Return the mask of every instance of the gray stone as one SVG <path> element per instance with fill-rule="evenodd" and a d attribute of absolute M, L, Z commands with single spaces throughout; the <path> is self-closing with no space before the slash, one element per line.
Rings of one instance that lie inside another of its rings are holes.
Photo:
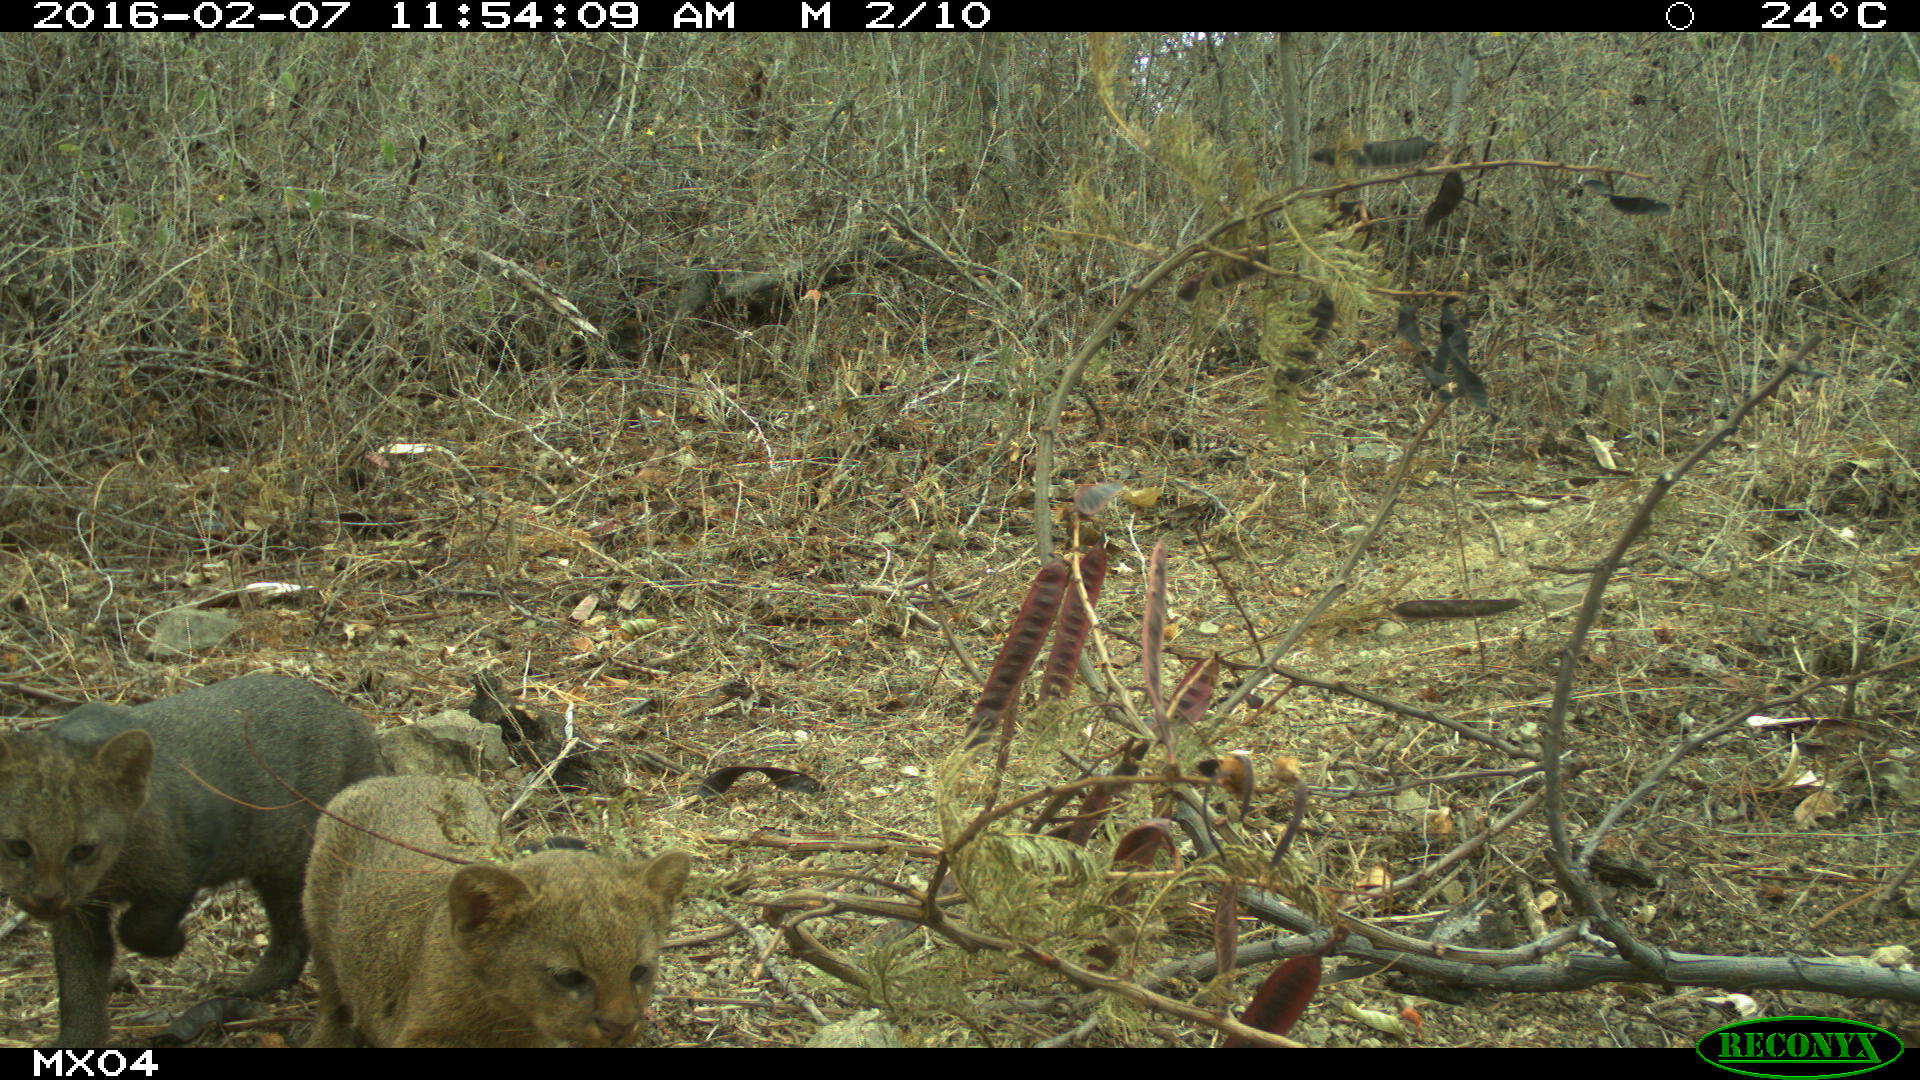
<path fill-rule="evenodd" d="M 173 657 L 211 648 L 221 643 L 238 629 L 239 621 L 223 613 L 193 609 L 180 609 L 163 614 L 156 623 L 148 647 L 148 655 L 153 658 Z"/>
<path fill-rule="evenodd" d="M 868 1010 L 820 1028 L 805 1044 L 806 1048 L 898 1048 L 902 1045 L 896 1028 L 884 1019 L 880 1010 Z"/>
<path fill-rule="evenodd" d="M 375 735 L 384 759 L 392 775 L 465 776 L 477 777 L 509 767 L 510 761 L 498 726 L 477 722 L 461 710 L 448 710 L 418 722 L 380 731 Z"/>

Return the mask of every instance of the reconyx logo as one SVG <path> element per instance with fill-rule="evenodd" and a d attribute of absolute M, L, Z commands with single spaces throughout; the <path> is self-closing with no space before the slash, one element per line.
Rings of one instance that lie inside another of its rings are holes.
<path fill-rule="evenodd" d="M 1808 1016 L 1764 1018 L 1733 1023 L 1712 1031 L 1700 1040 L 1696 1049 L 1706 1061 L 1728 1071 L 1749 1076 L 1795 1080 L 1851 1076 L 1876 1070 L 1897 1060 L 1904 1048 L 1895 1036 L 1871 1025 L 1839 1018 Z"/>

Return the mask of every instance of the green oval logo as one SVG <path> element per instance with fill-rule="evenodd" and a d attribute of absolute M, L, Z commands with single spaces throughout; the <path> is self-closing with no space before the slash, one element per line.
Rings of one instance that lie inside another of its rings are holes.
<path fill-rule="evenodd" d="M 1695 1049 L 1710 1064 L 1741 1075 L 1786 1080 L 1815 1080 L 1819 1078 L 1852 1076 L 1882 1068 L 1898 1059 L 1905 1049 L 1895 1035 L 1871 1025 L 1848 1019 L 1813 1016 L 1786 1016 L 1733 1022 L 1711 1031 L 1700 1040 Z"/>

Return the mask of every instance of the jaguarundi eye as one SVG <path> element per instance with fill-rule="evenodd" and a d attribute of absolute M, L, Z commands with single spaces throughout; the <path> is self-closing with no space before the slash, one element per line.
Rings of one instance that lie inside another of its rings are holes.
<path fill-rule="evenodd" d="M 578 989 L 589 984 L 592 980 L 584 973 L 573 968 L 550 971 L 550 976 L 557 985 L 564 989 L 571 990 Z"/>
<path fill-rule="evenodd" d="M 68 863 L 75 865 L 83 865 L 94 860 L 98 853 L 98 846 L 93 844 L 82 844 L 73 846 L 68 855 Z"/>
<path fill-rule="evenodd" d="M 33 855 L 33 846 L 23 839 L 9 839 L 4 846 L 8 855 L 14 858 L 24 860 L 30 859 Z"/>
<path fill-rule="evenodd" d="M 642 983 L 652 976 L 653 970 L 650 965 L 641 964 L 634 967 L 630 975 L 630 982 L 635 985 Z"/>

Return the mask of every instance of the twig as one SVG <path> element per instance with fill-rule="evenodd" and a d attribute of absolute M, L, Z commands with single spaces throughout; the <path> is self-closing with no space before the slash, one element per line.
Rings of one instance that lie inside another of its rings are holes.
<path fill-rule="evenodd" d="M 1664 954 L 1639 941 L 1604 903 L 1573 854 L 1566 824 L 1562 754 L 1566 717 L 1584 641 L 1598 616 L 1607 585 L 1628 551 L 1649 528 L 1655 508 L 1689 471 L 1735 431 L 1750 412 L 1779 389 L 1819 341 L 1817 332 L 1765 383 L 1736 408 L 1725 425 L 1704 439 L 1682 463 L 1657 477 L 1611 549 L 1592 574 L 1584 600 L 1561 655 L 1552 701 L 1542 732 L 1542 759 L 1545 764 L 1546 815 L 1550 844 L 1546 858 L 1579 910 L 1591 916 L 1598 931 L 1616 946 L 1629 961 L 1653 975 L 1660 971 Z"/>
<path fill-rule="evenodd" d="M 525 779 L 515 797 L 500 818 L 503 823 L 512 817 L 542 782 L 549 778 L 558 767 L 582 741 L 577 735 L 568 738 L 559 751 L 535 773 Z"/>
<path fill-rule="evenodd" d="M 1894 879 L 1885 884 L 1869 909 L 1872 914 L 1878 915 L 1890 900 L 1898 895 L 1920 867 L 1920 851 L 1916 854 Z"/>
<path fill-rule="evenodd" d="M 1214 783 L 1209 778 L 1156 775 L 1120 776 L 1102 775 L 1040 788 L 1026 795 L 983 812 L 966 825 L 943 849 L 943 854 L 949 855 L 962 849 L 993 821 L 1031 805 L 1049 800 L 1062 794 L 1105 785 L 1162 785 L 1190 784 L 1206 786 Z"/>
<path fill-rule="evenodd" d="M 755 968 L 748 976 L 748 981 L 752 981 L 763 971 L 797 1004 L 804 1010 L 815 1023 L 823 1026 L 831 1022 L 811 999 L 794 985 L 781 966 L 770 955 L 777 943 L 772 939 L 764 937 L 731 913 L 722 910 L 721 917 L 733 924 L 755 944 L 758 950 Z"/>
<path fill-rule="evenodd" d="M 764 914 L 769 922 L 780 929 L 795 957 L 858 989 L 864 994 L 872 994 L 872 979 L 865 970 L 824 946 L 800 925 L 813 918 L 827 917 L 839 910 L 831 904 L 824 904 L 811 910 L 802 911 L 788 920 L 784 911 L 769 907 Z"/>
<path fill-rule="evenodd" d="M 1797 704 L 1816 691 L 1842 685 L 1849 685 L 1902 668 L 1920 664 L 1920 654 L 1915 654 L 1870 670 L 1839 678 L 1817 682 L 1789 695 L 1743 706 L 1728 714 L 1727 718 L 1682 741 L 1637 784 L 1635 788 L 1611 807 L 1586 839 L 1579 854 L 1578 862 L 1583 866 L 1591 859 L 1602 841 L 1626 812 L 1659 785 L 1678 762 L 1706 744 L 1743 728 L 1748 718 L 1761 712 L 1774 712 Z"/>
<path fill-rule="evenodd" d="M 940 634 L 945 643 L 961 665 L 971 682 L 978 684 L 984 681 L 985 676 L 968 651 L 961 645 L 952 627 L 952 618 L 936 620 L 920 612 L 909 603 L 906 608 L 919 620 L 925 623 Z M 927 574 L 922 584 L 929 594 L 944 604 L 945 594 L 935 590 L 931 548 L 929 548 Z"/>
<path fill-rule="evenodd" d="M 922 858 L 933 858 L 941 849 L 935 845 L 883 839 L 853 839 L 834 837 L 793 837 L 760 832 L 748 837 L 731 837 L 703 836 L 703 840 L 709 843 L 771 847 L 799 853 L 822 851 L 877 853 L 891 853 L 898 852 Z"/>
<path fill-rule="evenodd" d="M 1256 668 L 1224 699 L 1211 711 L 1215 728 L 1277 672 L 1277 666 L 1291 651 L 1298 639 L 1351 584 L 1351 575 L 1359 560 L 1383 527 L 1404 486 L 1419 447 L 1447 410 L 1449 401 L 1436 402 L 1421 426 L 1406 442 L 1400 460 L 1368 528 L 1354 543 L 1347 557 L 1333 573 L 1331 582 L 1318 600 L 1265 655 Z"/>
<path fill-rule="evenodd" d="M 1393 882 L 1389 887 L 1390 892 L 1398 893 L 1411 889 L 1449 869 L 1538 808 L 1544 798 L 1544 791 L 1535 791 L 1511 811 L 1481 832 L 1417 871 Z"/>
<path fill-rule="evenodd" d="M 1096 972 L 1027 944 L 974 930 L 949 917 L 941 924 L 927 927 L 971 951 L 987 949 L 1019 956 L 1039 966 L 1045 967 L 1086 988 L 1116 994 L 1142 1007 L 1184 1019 L 1261 1046 L 1296 1047 L 1302 1044 L 1220 1016 L 1149 990 L 1135 982 Z M 793 893 L 768 902 L 767 906 L 828 914 L 843 911 L 920 922 L 921 906 L 858 896 L 805 891 Z"/>

